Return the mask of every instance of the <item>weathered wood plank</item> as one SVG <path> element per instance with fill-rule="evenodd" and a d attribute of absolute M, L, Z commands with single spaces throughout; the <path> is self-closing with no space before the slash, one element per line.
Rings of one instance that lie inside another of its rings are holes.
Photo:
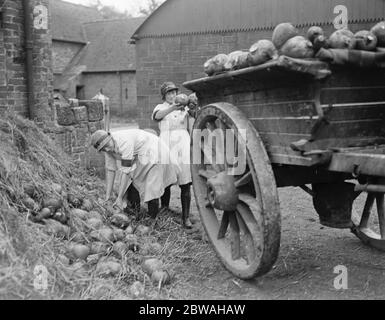
<path fill-rule="evenodd" d="M 308 144 L 304 148 L 305 151 L 320 150 L 330 150 L 348 148 L 361 148 L 369 146 L 376 146 L 380 145 L 385 144 L 385 137 L 366 137 L 362 138 L 337 138 L 325 139 L 317 140 Z M 285 150 L 290 148 L 290 144 L 299 140 L 304 139 L 306 140 L 310 138 L 310 136 L 302 135 L 282 135 L 261 133 L 260 135 L 269 154 L 287 154 Z M 289 153 L 291 154 L 298 155 L 298 153 Z"/>
<path fill-rule="evenodd" d="M 332 138 L 357 137 L 376 136 L 385 136 L 385 130 L 384 121 L 381 119 L 368 119 L 366 120 L 338 121 L 332 121 L 315 132 L 314 137 L 316 140 Z M 297 118 L 269 119 L 250 119 L 256 129 L 260 132 L 270 132 L 300 134 L 310 134 L 317 120 L 304 117 L 304 119 Z"/>
<path fill-rule="evenodd" d="M 385 177 L 385 154 L 370 154 L 370 151 L 366 154 L 358 153 L 341 152 L 333 154 L 333 156 L 329 166 L 328 167 L 329 170 L 339 172 L 353 172 L 356 166 L 360 173 L 366 175 L 370 175 L 374 176 Z"/>
<path fill-rule="evenodd" d="M 368 120 L 346 121 L 340 121 L 330 122 L 330 124 L 325 126 L 316 132 L 313 136 L 315 140 L 328 139 L 338 138 L 359 137 L 377 136 L 381 137 L 385 135 L 384 119 L 369 119 Z"/>
<path fill-rule="evenodd" d="M 309 167 L 312 165 L 312 161 L 310 158 L 306 158 L 301 156 L 293 156 L 285 154 L 271 154 L 269 155 L 271 163 L 280 164 L 293 165 Z"/>
<path fill-rule="evenodd" d="M 348 87 L 326 88 L 321 90 L 321 104 L 329 104 L 357 102 L 372 102 L 385 101 L 385 86 L 378 86 L 376 87 Z"/>
<path fill-rule="evenodd" d="M 250 102 L 237 105 L 249 119 L 265 118 L 290 117 L 313 117 L 313 118 L 318 116 L 316 111 L 315 106 L 313 101 L 291 101 L 287 102 L 281 103 L 259 104 Z"/>
<path fill-rule="evenodd" d="M 262 90 L 254 91 L 239 93 L 232 94 L 235 105 L 240 104 L 247 102 L 262 103 L 273 103 L 293 101 L 314 100 L 314 89 L 312 85 L 307 84 L 306 87 L 300 87 L 289 85 L 281 87 L 275 87 L 268 90 Z"/>
<path fill-rule="evenodd" d="M 331 106 L 325 105 L 322 106 L 322 109 L 326 118 L 333 121 L 350 120 L 357 120 L 380 119 L 385 119 L 385 101 L 384 103 L 358 104 L 354 104 L 344 105 L 340 104 Z M 385 94 L 385 87 L 384 92 Z"/>
<path fill-rule="evenodd" d="M 274 132 L 285 133 L 302 134 L 306 134 L 310 133 L 312 128 L 316 124 L 316 119 L 312 119 L 309 117 L 304 117 L 303 119 L 297 118 L 285 118 L 281 119 L 277 118 L 271 119 L 255 119 L 251 118 L 250 120 L 255 127 L 259 132 Z"/>
<path fill-rule="evenodd" d="M 310 139 L 311 135 L 309 134 L 288 134 L 273 132 L 275 133 L 269 132 L 259 132 L 261 138 L 267 148 L 270 146 L 288 146 L 293 142 L 303 139 L 307 140 Z"/>

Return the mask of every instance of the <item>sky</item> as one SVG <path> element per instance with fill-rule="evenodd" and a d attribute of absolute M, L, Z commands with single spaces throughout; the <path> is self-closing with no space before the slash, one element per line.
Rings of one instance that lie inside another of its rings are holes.
<path fill-rule="evenodd" d="M 115 8 L 122 12 L 126 10 L 132 15 L 135 16 L 139 14 L 139 9 L 144 6 L 147 2 L 149 0 L 101 0 L 101 1 L 104 5 L 116 7 Z M 73 3 L 85 5 L 89 5 L 94 3 L 97 1 L 93 0 L 63 0 L 65 1 Z"/>

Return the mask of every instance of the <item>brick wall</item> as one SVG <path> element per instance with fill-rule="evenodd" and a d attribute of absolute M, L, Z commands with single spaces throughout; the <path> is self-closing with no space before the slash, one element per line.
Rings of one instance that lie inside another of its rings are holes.
<path fill-rule="evenodd" d="M 236 50 L 247 50 L 254 43 L 260 39 L 271 39 L 273 29 L 257 32 L 246 32 L 215 34 L 207 34 L 154 38 L 145 38 L 136 41 L 137 67 L 136 76 L 138 96 L 138 123 L 141 128 L 148 127 L 156 128 L 157 124 L 150 120 L 150 116 L 156 104 L 160 103 L 159 89 L 161 84 L 165 81 L 174 81 L 184 92 L 189 93 L 182 86 L 183 82 L 197 78 L 204 77 L 203 66 L 204 62 L 209 58 L 219 53 L 229 53 Z M 351 26 L 351 30 L 355 32 L 364 29 L 370 29 L 371 25 L 359 24 Z M 333 31 L 331 26 L 326 26 L 325 31 L 329 34 Z M 300 30 L 304 34 L 307 30 Z"/>
<path fill-rule="evenodd" d="M 23 12 L 21 4 L 21 1 L 9 1 L 2 11 L 3 21 L 3 25 L 0 29 L 0 109 L 11 108 L 27 116 L 26 100 L 27 98 L 26 92 L 25 71 L 24 62 L 25 56 L 23 48 L 24 44 L 23 38 L 24 34 L 23 19 Z"/>
<path fill-rule="evenodd" d="M 106 72 L 104 73 L 84 73 L 82 76 L 82 83 L 84 86 L 86 99 L 90 99 L 98 93 L 101 88 L 103 89 L 103 94 L 110 98 L 110 108 L 112 115 L 119 115 L 125 117 L 137 117 L 137 100 L 136 77 L 134 72 L 122 72 L 118 73 L 114 72 Z"/>
<path fill-rule="evenodd" d="M 53 40 L 53 49 L 52 53 L 53 57 L 53 74 L 61 74 L 71 61 L 84 46 L 84 44 L 67 42 L 61 41 L 57 41 Z"/>
<path fill-rule="evenodd" d="M 25 59 L 26 53 L 24 39 L 24 13 L 21 0 L 7 1 L 2 10 L 3 24 L 0 31 L 0 112 L 5 109 L 12 109 L 26 116 L 30 113 L 27 104 L 27 97 Z M 47 122 L 52 121 L 53 112 L 52 107 L 52 68 L 51 45 L 50 18 L 49 20 L 49 12 L 45 21 L 48 23 L 45 28 L 32 28 L 33 40 L 33 81 L 34 87 L 35 117 L 39 122 L 43 121 Z M 34 23 L 39 17 L 37 12 L 33 17 L 32 9 L 39 5 L 48 9 L 48 0 L 30 0 L 31 13 Z"/>

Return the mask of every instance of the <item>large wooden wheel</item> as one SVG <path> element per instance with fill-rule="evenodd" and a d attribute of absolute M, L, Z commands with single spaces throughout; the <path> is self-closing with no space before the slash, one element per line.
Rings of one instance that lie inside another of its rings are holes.
<path fill-rule="evenodd" d="M 353 224 L 352 231 L 362 242 L 370 246 L 380 250 L 385 251 L 385 218 L 384 197 L 384 193 L 368 193 L 366 196 L 366 200 L 362 213 L 358 213 L 353 209 L 352 220 Z"/>
<path fill-rule="evenodd" d="M 228 103 L 218 103 L 209 105 L 202 109 L 194 124 L 194 131 L 192 139 L 192 163 L 191 167 L 193 184 L 196 201 L 202 222 L 211 243 L 220 259 L 228 270 L 238 277 L 244 279 L 249 279 L 267 273 L 276 261 L 278 255 L 280 243 L 280 211 L 276 183 L 269 159 L 263 144 L 255 128 L 239 109 Z M 216 135 L 215 143 L 211 145 L 200 136 L 200 132 L 205 129 L 209 136 Z M 235 150 L 234 158 L 230 155 L 229 149 Z M 243 169 L 239 161 L 244 161 Z"/>

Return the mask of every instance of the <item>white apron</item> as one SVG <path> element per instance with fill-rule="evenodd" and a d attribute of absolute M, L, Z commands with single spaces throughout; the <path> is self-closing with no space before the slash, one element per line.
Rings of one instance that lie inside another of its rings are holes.
<path fill-rule="evenodd" d="M 191 183 L 190 158 L 190 136 L 187 130 L 188 126 L 188 115 L 187 108 L 183 111 L 173 111 L 166 116 L 159 122 L 160 138 L 167 146 L 170 153 L 170 157 L 176 161 L 180 170 L 177 178 L 178 180 L 178 185 L 183 185 Z M 156 106 L 153 113 L 152 117 L 155 121 L 154 117 L 157 111 L 165 110 L 171 106 L 166 102 Z M 162 153 L 162 159 L 165 159 L 166 156 Z"/>
<path fill-rule="evenodd" d="M 142 201 L 147 202 L 161 197 L 164 193 L 165 188 L 173 184 L 177 183 L 178 168 L 174 161 L 166 164 L 161 164 L 160 151 L 167 148 L 157 136 L 139 129 L 128 129 L 111 133 L 117 145 L 117 152 L 113 154 L 107 153 L 106 169 L 117 171 L 119 166 L 122 172 L 130 175 L 133 184 L 140 194 Z M 133 167 L 128 168 L 121 166 L 121 160 L 133 160 Z"/>

